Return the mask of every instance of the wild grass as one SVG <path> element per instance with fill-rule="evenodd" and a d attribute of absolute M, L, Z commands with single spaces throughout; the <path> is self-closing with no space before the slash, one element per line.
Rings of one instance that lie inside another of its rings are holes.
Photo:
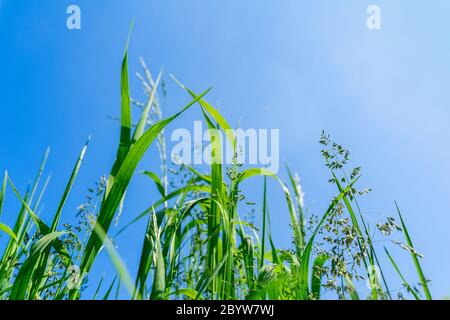
<path fill-rule="evenodd" d="M 200 107 L 207 127 L 225 131 L 230 144 L 236 146 L 229 122 L 206 99 L 209 88 L 198 94 L 177 81 L 191 99 L 172 116 L 163 119 L 158 93 L 162 79 L 162 72 L 154 79 L 143 61 L 144 76 L 139 75 L 147 95 L 147 102 L 141 103 L 130 98 L 128 66 L 128 52 L 126 48 L 121 69 L 121 103 L 120 136 L 116 157 L 108 176 L 101 179 L 89 193 L 88 202 L 79 207 L 80 224 L 73 226 L 60 223 L 64 208 L 87 151 L 89 141 L 82 147 L 52 220 L 43 222 L 38 213 L 49 180 L 41 181 L 48 156 L 46 152 L 33 184 L 22 194 L 6 171 L 0 189 L 0 220 L 8 188 L 20 205 L 13 225 L 0 224 L 0 233 L 9 240 L 1 248 L 0 273 L 0 299 L 114 299 L 122 286 L 127 289 L 129 299 L 290 299 L 300 300 L 330 298 L 347 299 L 432 299 L 420 262 L 420 255 L 414 247 L 402 215 L 397 207 L 400 226 L 393 217 L 377 225 L 378 233 L 388 235 L 397 231 L 403 231 L 406 243 L 398 243 L 411 255 L 418 277 L 408 282 L 395 260 L 385 247 L 383 255 L 392 265 L 382 266 L 379 254 L 373 240 L 374 234 L 357 201 L 370 190 L 357 190 L 360 168 L 348 169 L 349 152 L 323 132 L 320 139 L 324 161 L 336 193 L 323 214 L 312 215 L 305 210 L 302 187 L 297 175 L 287 168 L 287 184 L 279 176 L 263 168 L 244 168 L 237 162 L 228 167 L 220 163 L 221 146 L 217 143 L 209 171 L 185 165 L 169 167 L 163 129 L 191 108 Z M 115 234 L 110 230 L 113 221 L 118 219 L 126 202 L 127 189 L 144 155 L 152 144 L 157 144 L 161 163 L 160 173 L 147 170 L 141 171 L 155 184 L 159 199 L 137 217 L 121 217 L 130 221 Z M 285 228 L 291 232 L 292 247 L 283 249 L 277 247 L 271 233 L 270 212 L 270 199 L 267 189 L 269 179 L 274 180 L 284 194 L 285 208 L 278 208 L 277 214 L 287 214 L 291 224 Z M 136 274 L 130 275 L 113 239 L 126 231 L 134 223 L 146 223 L 146 228 L 141 241 L 141 253 Z M 261 198 L 260 227 L 244 218 L 240 209 L 245 197 L 240 188 L 251 178 L 261 181 Z M 98 256 L 105 248 L 117 273 L 112 282 L 107 284 L 90 272 Z M 385 273 L 397 273 L 402 287 L 396 284 L 389 288 Z M 132 105 L 139 107 L 140 116 L 136 125 L 132 123 Z M 92 297 L 85 294 L 86 285 L 96 288 Z M 170 176 L 178 183 L 169 185 Z"/>

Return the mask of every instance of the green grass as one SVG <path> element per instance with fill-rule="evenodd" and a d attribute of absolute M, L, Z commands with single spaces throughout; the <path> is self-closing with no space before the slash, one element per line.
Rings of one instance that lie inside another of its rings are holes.
<path fill-rule="evenodd" d="M 143 63 L 145 77 L 140 77 L 148 94 L 148 101 L 141 105 L 139 120 L 133 127 L 128 72 L 128 53 L 126 48 L 121 69 L 121 103 L 120 139 L 109 176 L 99 182 L 95 190 L 91 188 L 89 201 L 81 207 L 81 224 L 77 227 L 60 224 L 63 214 L 72 215 L 63 209 L 88 149 L 88 141 L 82 148 L 52 219 L 48 224 L 38 215 L 49 179 L 41 183 L 48 155 L 47 149 L 33 184 L 22 194 L 14 184 L 12 178 L 5 172 L 0 191 L 0 221 L 5 201 L 16 201 L 21 206 L 11 227 L 0 222 L 0 234 L 8 239 L 0 249 L 0 299 L 116 299 L 123 285 L 131 299 L 290 299 L 301 300 L 327 298 L 350 299 L 396 299 L 388 285 L 384 273 L 397 273 L 404 289 L 395 292 L 399 298 L 431 299 L 430 290 L 419 261 L 420 255 L 414 248 L 403 218 L 397 206 L 401 226 L 397 226 L 393 218 L 378 226 L 384 234 L 402 230 L 406 243 L 401 245 L 412 257 L 418 276 L 407 281 L 387 248 L 383 259 L 392 263 L 382 267 L 373 237 L 382 235 L 371 230 L 358 201 L 367 191 L 355 189 L 361 172 L 359 168 L 348 170 L 349 152 L 326 135 L 321 135 L 322 153 L 336 191 L 324 213 L 312 214 L 304 207 L 302 189 L 294 173 L 287 167 L 287 184 L 277 175 L 263 168 L 243 168 L 239 165 L 224 166 L 219 161 L 222 152 L 220 144 L 216 144 L 212 163 L 207 172 L 184 164 L 167 170 L 164 129 L 191 108 L 200 107 L 207 127 L 224 131 L 231 145 L 236 146 L 229 122 L 205 99 L 210 89 L 198 94 L 175 80 L 191 99 L 172 116 L 163 119 L 158 93 L 162 78 L 161 71 L 155 81 Z M 117 233 L 110 228 L 126 203 L 127 189 L 145 153 L 154 143 L 158 148 L 161 164 L 161 174 L 147 170 L 140 171 L 155 184 L 157 192 L 150 196 L 159 198 L 148 209 L 134 217 L 126 216 L 127 221 Z M 130 225 L 141 222 L 147 226 L 138 245 L 142 247 L 137 274 L 130 274 L 118 248 L 113 245 L 114 238 L 126 233 Z M 271 179 L 284 195 L 285 208 L 277 208 L 277 215 L 284 214 L 291 220 L 285 236 L 293 241 L 290 248 L 277 248 L 271 232 L 269 184 Z M 253 225 L 243 214 L 244 195 L 241 188 L 250 179 L 261 181 L 260 226 Z M 110 283 L 106 283 L 107 277 L 93 276 L 91 270 L 102 248 L 106 249 L 117 274 Z M 168 176 L 171 171 L 178 185 L 169 187 Z M 92 297 L 85 294 L 85 285 L 92 286 L 95 293 Z M 380 269 L 380 274 L 373 276 L 373 265 Z M 392 287 L 398 288 L 400 284 L 394 282 Z M 13 192 L 7 197 L 8 188 Z"/>

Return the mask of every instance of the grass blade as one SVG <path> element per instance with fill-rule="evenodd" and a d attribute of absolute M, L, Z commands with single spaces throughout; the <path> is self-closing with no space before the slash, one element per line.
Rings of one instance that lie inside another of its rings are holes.
<path fill-rule="evenodd" d="M 117 271 L 120 279 L 124 284 L 131 297 L 134 291 L 134 286 L 128 271 L 125 265 L 111 240 L 107 237 L 105 232 L 100 225 L 96 225 L 94 230 L 96 234 L 97 234 L 104 239 L 104 244 L 105 248 L 109 255 L 113 264 Z"/>
<path fill-rule="evenodd" d="M 5 170 L 4 177 L 2 185 L 0 192 L 0 217 L 1 217 L 3 206 L 4 199 L 6 191 L 7 177 L 8 174 Z"/>
<path fill-rule="evenodd" d="M 311 290 L 313 297 L 315 300 L 319 300 L 321 291 L 323 271 L 323 266 L 325 263 L 329 258 L 327 255 L 319 255 L 315 260 L 313 264 L 313 268 L 311 284 Z"/>
<path fill-rule="evenodd" d="M 54 217 L 52 224 L 50 228 L 50 232 L 56 231 L 59 221 L 61 216 L 62 210 L 66 202 L 68 196 L 71 190 L 75 180 L 76 176 L 77 176 L 87 149 L 91 137 L 88 137 L 88 138 L 79 155 L 70 177 L 63 194 Z"/>
<path fill-rule="evenodd" d="M 390 254 L 386 248 L 384 248 L 385 251 L 388 257 L 394 268 L 398 274 L 401 279 L 403 283 L 406 287 L 408 291 L 409 292 L 413 295 L 416 300 L 420 300 L 420 298 L 414 290 L 409 284 L 404 277 L 399 268 Z"/>
<path fill-rule="evenodd" d="M 116 274 L 113 280 L 107 290 L 102 300 L 108 300 L 113 288 L 115 283 L 117 279 L 117 276 L 119 275 Z"/>
<path fill-rule="evenodd" d="M 128 67 L 128 50 L 129 42 L 134 23 L 133 21 L 130 27 L 124 54 L 122 61 L 121 72 L 121 121 L 120 140 L 115 162 L 111 170 L 105 195 L 107 196 L 114 180 L 129 150 L 131 142 L 131 129 L 132 125 L 131 108 L 131 104 L 129 88 Z"/>
<path fill-rule="evenodd" d="M 15 300 L 24 300 L 26 297 L 27 291 L 31 283 L 31 280 L 33 273 L 35 267 L 45 250 L 51 245 L 54 240 L 58 238 L 67 232 L 53 232 L 45 235 L 35 243 L 31 249 L 29 257 L 25 261 L 19 270 L 14 282 L 13 286 L 11 290 L 10 299 Z M 35 299 L 36 297 L 30 295 L 29 299 Z"/>
<path fill-rule="evenodd" d="M 260 260 L 259 269 L 263 269 L 262 268 L 264 264 L 265 248 L 266 227 L 267 211 L 267 177 L 264 177 L 263 198 L 262 219 L 262 230 L 261 245 Z"/>
<path fill-rule="evenodd" d="M 359 177 L 357 177 L 334 199 L 318 224 L 303 252 L 301 261 L 300 266 L 300 273 L 299 286 L 300 284 L 299 293 L 299 299 L 304 300 L 308 299 L 308 287 L 309 263 L 312 251 L 313 243 L 316 235 L 319 231 L 328 216 L 336 206 L 338 202 L 342 200 L 352 187 Z"/>
<path fill-rule="evenodd" d="M 17 237 L 13 231 L 6 225 L 2 223 L 0 223 L 0 231 L 2 231 L 11 237 L 16 243 L 18 242 Z"/>
<path fill-rule="evenodd" d="M 163 129 L 186 110 L 209 92 L 210 88 L 200 96 L 192 101 L 180 111 L 174 115 L 166 119 L 160 121 L 156 123 L 145 132 L 136 142 L 127 154 L 111 186 L 110 191 L 102 203 L 96 224 L 97 224 L 107 233 L 115 213 L 133 175 L 137 166 L 145 153 L 154 140 Z M 80 268 L 82 270 L 82 274 L 89 271 L 103 243 L 103 238 L 94 233 L 89 238 Z"/>
<path fill-rule="evenodd" d="M 417 272 L 424 291 L 425 295 L 428 300 L 432 300 L 431 294 L 428 287 L 427 281 L 425 277 L 419 261 L 417 255 L 412 251 L 410 251 L 411 255 L 412 258 Z M 401 223 L 402 227 L 407 243 L 410 248 L 414 249 L 410 236 L 405 224 L 399 208 L 396 202 L 395 203 L 396 207 Z"/>

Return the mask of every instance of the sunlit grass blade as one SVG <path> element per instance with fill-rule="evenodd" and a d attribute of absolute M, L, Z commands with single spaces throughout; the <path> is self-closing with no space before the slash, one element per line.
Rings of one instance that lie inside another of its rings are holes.
<path fill-rule="evenodd" d="M 269 241 L 271 248 L 272 262 L 278 265 L 282 265 L 281 259 L 279 258 L 278 251 L 274 243 L 271 235 L 269 233 Z"/>
<path fill-rule="evenodd" d="M 218 125 L 225 133 L 229 142 L 235 151 L 236 147 L 236 139 L 234 135 L 234 131 L 226 120 L 215 108 L 203 99 L 198 99 L 198 101 L 204 111 L 205 111 L 216 121 Z M 177 84 L 185 90 L 194 98 L 198 98 L 198 95 L 184 85 L 180 82 L 172 75 L 171 76 Z"/>
<path fill-rule="evenodd" d="M 92 300 L 96 300 L 97 297 L 102 285 L 104 278 L 104 276 L 102 276 L 100 280 L 96 290 L 93 296 Z"/>
<path fill-rule="evenodd" d="M 414 251 L 413 253 L 414 247 L 408 231 L 407 229 L 399 208 L 396 202 L 395 203 L 396 207 L 401 223 L 405 238 L 409 247 L 411 248 L 410 253 L 414 263 L 417 272 L 425 295 L 428 300 L 432 300 L 431 293 L 430 293 L 427 281 L 425 277 L 421 266 L 416 253 Z"/>
<path fill-rule="evenodd" d="M 56 212 L 54 216 L 53 221 L 50 228 L 50 232 L 56 231 L 61 215 L 64 206 L 67 200 L 67 198 L 72 188 L 81 166 L 81 164 L 85 155 L 90 141 L 90 137 L 89 136 L 79 155 L 75 165 L 73 169 L 69 180 L 67 184 L 62 197 L 60 201 Z"/>
<path fill-rule="evenodd" d="M 158 87 L 160 81 L 162 76 L 162 70 L 158 75 L 151 92 L 147 104 L 144 109 L 134 132 L 132 140 L 132 144 L 140 138 L 144 132 L 150 110 L 152 108 L 155 98 L 155 97 Z"/>
<path fill-rule="evenodd" d="M 219 234 L 221 219 L 218 207 L 218 202 L 220 202 L 222 198 L 222 185 L 223 181 L 222 160 L 222 142 L 218 130 L 209 117 L 202 109 L 209 131 L 209 137 L 211 145 L 211 183 L 210 185 L 211 189 L 210 194 L 211 198 L 210 207 L 210 211 L 208 215 L 208 250 L 207 254 L 208 260 L 207 264 L 209 272 L 212 272 L 219 261 L 220 257 L 220 253 L 218 248 L 219 242 Z M 230 254 L 228 260 L 225 264 L 223 281 L 227 288 L 224 288 L 226 294 L 230 295 L 229 288 L 232 282 L 231 275 L 231 271 L 233 262 Z M 230 248 L 231 235 L 233 226 L 229 226 L 231 227 L 223 233 L 223 251 L 228 252 Z M 218 292 L 219 279 L 214 277 L 211 282 L 211 292 Z M 231 218 L 227 223 L 232 223 Z"/>
<path fill-rule="evenodd" d="M 319 300 L 320 298 L 322 283 L 322 277 L 324 273 L 323 271 L 323 267 L 325 263 L 329 258 L 329 256 L 327 255 L 322 254 L 322 255 L 317 256 L 313 264 L 313 267 L 311 283 L 311 292 L 314 300 Z"/>
<path fill-rule="evenodd" d="M 43 173 L 49 156 L 50 150 L 50 149 L 48 146 L 45 152 L 39 169 L 33 184 L 28 202 L 31 205 L 33 199 L 36 192 L 41 178 Z"/>

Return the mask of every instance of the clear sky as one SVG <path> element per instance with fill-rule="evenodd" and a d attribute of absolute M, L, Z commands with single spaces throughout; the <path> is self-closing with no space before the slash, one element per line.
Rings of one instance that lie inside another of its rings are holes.
<path fill-rule="evenodd" d="M 53 147 L 47 170 L 54 175 L 45 199 L 44 219 L 52 216 L 78 153 L 87 136 L 92 133 L 93 139 L 70 199 L 63 213 L 63 220 L 71 221 L 86 191 L 100 175 L 108 173 L 114 158 L 118 136 L 118 124 L 107 117 L 119 115 L 120 97 L 120 64 L 130 21 L 136 20 L 130 48 L 130 74 L 139 71 L 138 57 L 143 56 L 155 74 L 161 67 L 197 91 L 214 86 L 207 99 L 218 105 L 230 123 L 247 128 L 280 128 L 280 159 L 299 172 L 306 195 L 305 200 L 312 213 L 322 214 L 335 192 L 328 179 L 317 142 L 322 128 L 352 151 L 352 164 L 363 166 L 363 176 L 359 185 L 375 190 L 363 201 L 363 210 L 372 225 L 395 212 L 394 200 L 398 201 L 418 250 L 425 255 L 423 266 L 435 297 L 450 295 L 450 150 L 449 146 L 450 128 L 450 43 L 448 39 L 450 4 L 447 0 L 422 1 L 352 0 L 341 1 L 255 0 L 200 1 L 170 0 L 74 0 L 68 1 L 0 0 L 0 134 L 2 141 L 0 152 L 0 170 L 7 170 L 21 191 L 34 176 L 45 148 Z M 157 197 L 150 181 L 137 175 L 131 185 L 122 222 L 128 221 Z M 277 244 L 287 247 L 290 241 L 286 236 L 289 220 L 281 195 L 275 185 L 271 185 L 272 223 Z M 133 274 L 136 269 L 144 227 L 142 223 L 117 240 L 119 251 Z M 189 100 L 184 92 L 166 76 L 168 96 L 163 109 L 166 115 L 172 114 Z M 82 29 L 71 31 L 66 28 L 66 7 L 72 4 L 80 5 L 82 15 Z M 382 29 L 374 32 L 366 28 L 366 9 L 371 3 L 381 7 Z M 398 263 L 413 282 L 415 275 L 410 257 L 403 251 L 393 250 L 400 257 Z M 111 277 L 114 273 L 104 252 L 93 271 Z M 13 222 L 17 203 L 11 194 L 2 221 Z M 183 116 L 175 127 L 192 128 L 192 121 L 202 117 L 197 111 Z M 261 180 L 247 186 L 254 201 L 259 201 Z M 150 153 L 140 168 L 157 170 L 156 157 Z M 138 81 L 132 76 L 132 96 L 142 97 L 142 89 Z M 392 279 L 396 279 L 394 271 L 386 264 Z"/>

